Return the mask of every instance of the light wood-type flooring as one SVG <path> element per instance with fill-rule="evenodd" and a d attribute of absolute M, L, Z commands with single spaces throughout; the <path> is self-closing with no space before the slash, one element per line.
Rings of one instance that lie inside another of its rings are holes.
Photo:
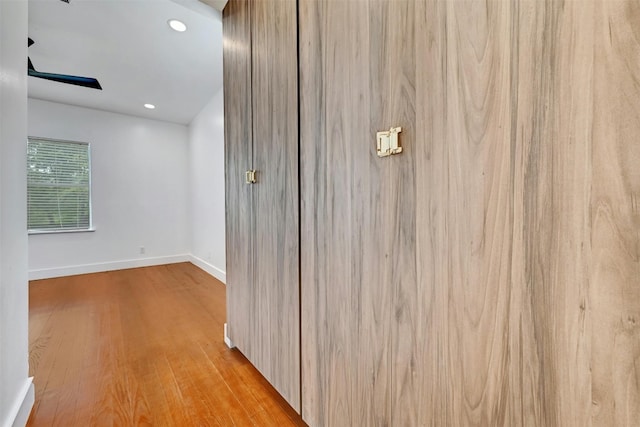
<path fill-rule="evenodd" d="M 28 425 L 33 426 L 274 426 L 296 426 L 305 424 L 239 351 L 228 349 L 223 342 L 223 325 L 225 321 L 225 286 L 192 264 L 177 264 L 34 281 L 30 283 L 30 369 L 35 381 L 36 401 Z"/>

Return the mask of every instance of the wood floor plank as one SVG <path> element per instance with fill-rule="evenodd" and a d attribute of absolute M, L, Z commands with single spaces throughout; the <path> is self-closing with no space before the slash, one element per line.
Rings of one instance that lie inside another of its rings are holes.
<path fill-rule="evenodd" d="M 229 349 L 223 344 L 222 333 L 225 317 L 225 286 L 192 264 L 177 264 L 36 281 L 30 283 L 30 361 L 36 389 L 36 399 L 29 426 L 259 426 L 305 426 L 298 415 L 238 351 Z"/>

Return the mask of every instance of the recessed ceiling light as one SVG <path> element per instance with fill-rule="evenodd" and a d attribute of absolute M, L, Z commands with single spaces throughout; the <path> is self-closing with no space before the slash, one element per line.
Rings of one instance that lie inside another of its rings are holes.
<path fill-rule="evenodd" d="M 154 109 L 156 108 L 155 105 L 147 103 L 143 105 L 145 106 L 144 107 L 148 109 Z"/>
<path fill-rule="evenodd" d="M 172 19 L 168 21 L 168 25 L 174 30 L 178 32 L 182 32 L 186 31 L 187 27 L 183 22 L 175 19 Z"/>

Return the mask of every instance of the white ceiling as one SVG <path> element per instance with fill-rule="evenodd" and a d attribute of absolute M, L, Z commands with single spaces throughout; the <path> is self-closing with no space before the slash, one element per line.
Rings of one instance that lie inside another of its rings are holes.
<path fill-rule="evenodd" d="M 220 11 L 222 11 L 228 0 L 201 0 L 202 2 L 207 4 Z"/>
<path fill-rule="evenodd" d="M 27 50 L 35 68 L 39 71 L 98 78 L 103 91 L 28 77 L 29 97 L 184 124 L 188 124 L 222 86 L 222 28 L 220 12 L 196 0 L 70 0 L 69 4 L 59 0 L 29 0 L 29 36 L 36 42 Z M 186 32 L 180 33 L 173 31 L 166 22 L 173 17 L 185 22 L 188 28 Z M 205 0 L 220 7 L 224 6 L 225 0 Z M 147 110 L 142 106 L 146 103 L 156 104 L 156 110 Z"/>

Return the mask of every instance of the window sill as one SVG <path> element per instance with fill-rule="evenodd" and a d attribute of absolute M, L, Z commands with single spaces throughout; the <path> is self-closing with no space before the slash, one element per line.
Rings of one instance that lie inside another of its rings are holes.
<path fill-rule="evenodd" d="M 94 227 L 87 229 L 83 229 L 61 230 L 36 230 L 28 231 L 28 235 L 54 234 L 69 233 L 78 233 L 93 232 L 97 230 Z"/>

